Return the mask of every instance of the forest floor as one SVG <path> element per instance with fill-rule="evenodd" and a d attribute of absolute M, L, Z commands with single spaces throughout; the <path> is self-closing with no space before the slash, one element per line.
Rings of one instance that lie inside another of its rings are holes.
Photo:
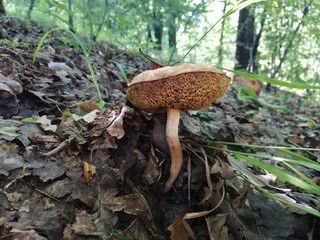
<path fill-rule="evenodd" d="M 0 39 L 0 128 L 0 239 L 182 239 L 232 239 L 320 239 L 320 222 L 317 218 L 269 199 L 250 185 L 246 179 L 290 202 L 319 210 L 320 202 L 319 198 L 285 182 L 278 181 L 275 176 L 252 165 L 221 149 L 275 156 L 279 154 L 275 148 L 254 148 L 217 143 L 213 140 L 267 146 L 286 146 L 320 148 L 320 104 L 309 98 L 278 90 L 269 94 L 262 92 L 257 100 L 241 103 L 236 87 L 231 86 L 225 96 L 208 108 L 201 111 L 189 111 L 182 114 L 180 122 L 180 136 L 184 149 L 184 166 L 173 188 L 167 193 L 162 193 L 162 186 L 168 176 L 169 160 L 163 142 L 165 125 L 162 114 L 146 115 L 126 103 L 125 93 L 128 79 L 149 68 L 147 59 L 111 45 L 107 48 L 97 43 L 91 55 L 94 72 L 97 76 L 102 97 L 106 103 L 106 113 L 100 113 L 97 103 L 99 99 L 83 54 L 79 48 L 63 44 L 61 38 L 73 42 L 67 35 L 53 33 L 45 42 L 35 62 L 31 62 L 40 37 L 46 32 L 35 24 L 28 24 L 12 18 L 1 18 L 0 25 L 2 32 Z M 319 184 L 319 173 L 302 167 L 301 171 Z M 315 161 L 320 161 L 320 152 L 303 151 L 299 153 Z M 265 157 L 265 161 L 272 165 L 284 168 L 281 164 Z"/>

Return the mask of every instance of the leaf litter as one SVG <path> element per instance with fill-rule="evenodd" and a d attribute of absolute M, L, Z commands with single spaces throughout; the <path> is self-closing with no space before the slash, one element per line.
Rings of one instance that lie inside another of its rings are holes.
<path fill-rule="evenodd" d="M 237 88 L 231 87 L 227 95 L 207 109 L 182 113 L 180 128 L 181 141 L 184 146 L 184 166 L 172 190 L 166 194 L 161 193 L 162 186 L 168 176 L 168 170 L 170 166 L 164 132 L 165 118 L 161 112 L 151 117 L 133 108 L 125 99 L 126 81 L 149 67 L 142 57 L 131 54 L 110 44 L 107 49 L 98 43 L 91 57 L 103 98 L 106 102 L 106 113 L 101 113 L 97 107 L 98 98 L 82 53 L 79 49 L 62 45 L 58 34 L 46 42 L 36 62 L 32 63 L 33 53 L 38 40 L 44 31 L 36 25 L 29 25 L 25 33 L 24 24 L 18 19 L 2 18 L 0 23 L 4 31 L 3 36 L 10 41 L 0 47 L 0 137 L 0 237 L 8 239 L 127 239 L 197 239 L 315 239 L 320 236 L 318 219 L 271 200 L 250 187 L 249 180 L 292 202 L 317 209 L 320 203 L 318 197 L 307 194 L 283 182 L 279 182 L 274 175 L 261 171 L 250 164 L 218 149 L 236 150 L 251 154 L 260 154 L 257 149 L 213 143 L 213 140 L 269 146 L 286 145 L 314 148 L 320 148 L 319 103 L 308 104 L 308 100 L 293 94 L 284 102 L 262 92 L 259 96 L 270 104 L 262 104 L 258 101 L 242 102 L 237 99 Z M 301 168 L 304 173 L 319 183 L 319 173 Z M 320 161 L 319 152 L 302 152 L 316 162 Z M 267 147 L 263 152 L 272 156 L 280 153 Z M 29 47 L 9 43 L 15 39 L 20 43 L 25 42 Z M 288 106 L 275 109 L 269 106 Z M 270 162 L 284 168 L 281 163 Z M 152 62 L 154 67 L 160 67 L 157 63 Z M 26 41 L 23 34 L 29 34 Z"/>

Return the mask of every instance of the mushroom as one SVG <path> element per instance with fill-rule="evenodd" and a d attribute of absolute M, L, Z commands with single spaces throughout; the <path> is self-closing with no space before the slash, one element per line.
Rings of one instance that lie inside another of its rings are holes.
<path fill-rule="evenodd" d="M 209 105 L 217 99 L 224 95 L 231 79 L 223 72 L 209 65 L 201 64 L 183 64 L 178 66 L 160 68 L 143 72 L 138 75 L 128 84 L 127 97 L 132 104 L 143 111 L 151 113 L 163 109 L 167 111 L 166 137 L 170 153 L 171 160 L 170 175 L 164 186 L 164 192 L 169 191 L 179 174 L 182 167 L 183 157 L 181 146 L 178 135 L 178 131 L 180 115 L 180 111 L 192 109 L 200 109 Z"/>

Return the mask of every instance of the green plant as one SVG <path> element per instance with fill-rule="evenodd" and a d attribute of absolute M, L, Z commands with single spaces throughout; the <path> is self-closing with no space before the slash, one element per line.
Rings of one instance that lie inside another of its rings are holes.
<path fill-rule="evenodd" d="M 221 69 L 226 71 L 231 72 L 238 75 L 255 80 L 266 83 L 270 83 L 270 84 L 279 86 L 284 87 L 295 89 L 320 89 L 320 86 L 304 84 L 302 83 L 294 83 L 287 81 L 283 81 L 273 78 L 271 78 L 255 74 L 248 73 L 239 71 L 236 71 L 231 69 L 219 67 Z"/>
<path fill-rule="evenodd" d="M 85 45 L 83 42 L 76 34 L 69 30 L 65 29 L 58 28 L 54 28 L 49 31 L 46 32 L 40 39 L 36 49 L 34 53 L 33 60 L 34 63 L 36 59 L 46 38 L 47 38 L 50 33 L 57 31 L 64 31 L 70 34 L 73 38 L 78 43 L 82 50 L 84 54 L 85 59 L 91 75 L 93 83 L 96 89 L 99 101 L 98 106 L 99 104 L 99 109 L 103 110 L 105 106 L 105 103 L 101 95 L 98 81 L 94 72 L 89 55 L 89 54 Z"/>
<path fill-rule="evenodd" d="M 120 72 L 121 77 L 125 80 L 126 83 L 130 83 L 129 82 L 126 71 L 125 70 L 125 69 L 122 64 L 116 61 L 112 60 L 111 60 L 108 62 L 114 63 L 119 70 Z"/>
<path fill-rule="evenodd" d="M 300 189 L 304 192 L 306 198 L 316 198 L 320 196 L 320 187 L 315 182 L 315 181 L 302 172 L 305 169 L 311 169 L 320 172 L 320 164 L 312 160 L 293 151 L 320 151 L 320 149 L 305 148 L 301 148 L 286 146 L 264 146 L 227 142 L 215 141 L 217 142 L 209 142 L 211 145 L 192 143 L 196 146 L 211 148 L 225 152 L 235 158 L 229 158 L 231 164 L 240 174 L 239 176 L 248 181 L 258 190 L 268 197 L 280 202 L 284 204 L 315 216 L 320 217 L 320 214 L 317 209 L 311 208 L 310 206 L 306 207 L 280 197 L 269 188 L 264 188 L 255 181 L 253 181 L 253 174 L 249 172 L 241 167 L 237 167 L 237 161 L 245 161 L 250 164 L 263 170 L 265 173 L 272 174 L 279 180 L 284 183 L 287 183 Z M 248 149 L 257 149 L 261 152 L 265 149 L 272 149 L 278 151 L 280 156 L 272 156 L 268 154 L 243 152 L 222 148 L 212 146 L 213 143 L 222 144 L 229 146 L 236 146 Z M 292 188 L 292 194 L 300 194 Z M 272 164 L 273 162 L 280 164 Z M 278 186 L 274 186 L 276 190 Z"/>
<path fill-rule="evenodd" d="M 30 47 L 30 43 L 27 41 L 20 42 L 18 39 L 8 40 L 10 39 L 0 39 L 0 45 L 6 45 L 14 47 L 17 47 L 26 49 Z"/>
<path fill-rule="evenodd" d="M 266 0 L 248 0 L 246 1 L 242 1 L 233 6 L 232 8 L 221 17 L 210 27 L 208 31 L 207 31 L 197 40 L 195 44 L 193 44 L 181 59 L 175 63 L 182 62 L 186 57 L 205 37 L 216 27 L 219 22 L 225 18 L 226 18 L 238 11 L 247 7 L 252 4 L 264 1 Z"/>

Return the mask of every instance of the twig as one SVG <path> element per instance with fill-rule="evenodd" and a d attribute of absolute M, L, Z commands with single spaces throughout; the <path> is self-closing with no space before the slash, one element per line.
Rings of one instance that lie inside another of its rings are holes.
<path fill-rule="evenodd" d="M 65 149 L 68 145 L 75 140 L 75 137 L 69 137 L 69 138 L 60 143 L 61 144 L 52 150 L 46 153 L 42 153 L 41 156 L 48 158 L 52 157 L 52 156 L 56 155 Z"/>
<path fill-rule="evenodd" d="M 44 192 L 39 189 L 35 188 L 36 191 L 48 197 L 53 200 L 57 201 L 58 202 L 62 202 L 60 200 L 52 196 L 47 193 Z"/>

